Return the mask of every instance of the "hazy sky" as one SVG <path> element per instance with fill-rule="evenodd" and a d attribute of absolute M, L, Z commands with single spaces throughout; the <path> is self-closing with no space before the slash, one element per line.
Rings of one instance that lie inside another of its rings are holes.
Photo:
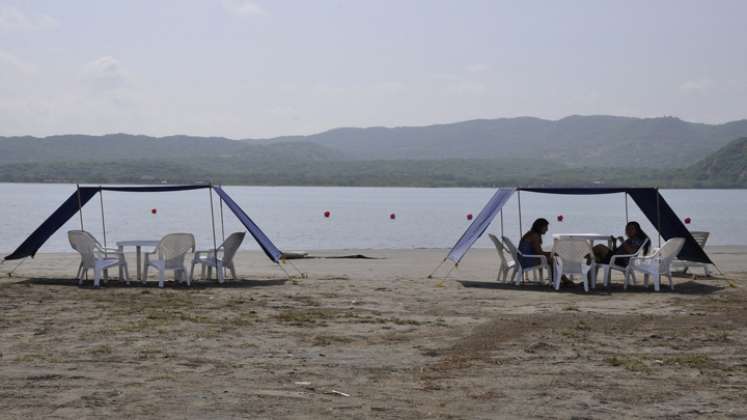
<path fill-rule="evenodd" d="M 162 136 L 173 134 L 216 135 L 240 138 L 308 134 L 340 126 L 421 125 L 471 119 L 528 115 L 556 119 L 572 114 L 607 114 L 641 116 L 675 115 L 690 121 L 717 122 L 747 118 L 747 1 L 466 1 L 320 1 L 238 0 L 0 1 L 0 135 L 127 132 Z"/>

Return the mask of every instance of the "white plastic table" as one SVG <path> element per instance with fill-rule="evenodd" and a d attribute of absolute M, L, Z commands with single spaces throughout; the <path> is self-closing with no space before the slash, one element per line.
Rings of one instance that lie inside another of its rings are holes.
<path fill-rule="evenodd" d="M 592 245 L 594 241 L 607 241 L 609 247 L 612 248 L 612 240 L 610 235 L 606 235 L 595 233 L 565 233 L 563 234 L 553 234 L 554 241 L 570 240 L 581 239 L 591 241 Z"/>
<path fill-rule="evenodd" d="M 142 280 L 141 253 L 141 248 L 145 246 L 146 247 L 154 247 L 158 245 L 160 241 L 158 240 L 129 240 L 125 241 L 120 241 L 116 243 L 119 251 L 123 253 L 124 247 L 130 246 L 134 246 L 136 249 L 137 279 L 138 281 Z M 120 269 L 120 279 L 121 277 L 121 267 Z"/>

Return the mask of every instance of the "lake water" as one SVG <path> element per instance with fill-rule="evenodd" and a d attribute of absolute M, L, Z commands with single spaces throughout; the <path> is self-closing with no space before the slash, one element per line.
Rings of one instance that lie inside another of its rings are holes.
<path fill-rule="evenodd" d="M 493 193 L 492 189 L 366 188 L 338 187 L 229 187 L 224 188 L 279 247 L 287 250 L 394 248 L 449 248 L 468 226 L 467 213 L 477 214 Z M 200 248 L 212 247 L 212 232 L 210 220 L 210 197 L 207 190 L 169 193 L 103 193 L 107 239 L 110 246 L 116 241 L 131 239 L 157 239 L 167 232 L 193 232 Z M 550 233 L 591 232 L 621 234 L 625 219 L 625 200 L 623 194 L 599 196 L 568 196 L 525 193 L 521 194 L 523 226 L 526 230 L 535 217 L 545 217 L 551 221 Z M 747 190 L 664 190 L 662 194 L 681 218 L 692 217 L 691 229 L 712 231 L 709 245 L 747 245 Z M 0 250 L 3 256 L 12 251 L 76 189 L 73 185 L 47 184 L 0 184 Z M 103 240 L 99 199 L 98 195 L 83 208 L 83 222 L 86 230 Z M 70 251 L 65 231 L 81 227 L 77 215 L 61 229 L 41 248 L 40 252 Z M 519 233 L 517 201 L 515 194 L 504 208 L 504 232 L 516 240 Z M 225 233 L 244 229 L 228 209 L 224 208 Z M 628 207 L 630 220 L 646 221 L 631 199 Z M 218 200 L 216 195 L 215 206 L 218 241 L 221 235 Z M 500 233 L 500 222 L 498 217 L 488 231 Z M 242 249 L 259 249 L 249 237 Z M 486 234 L 475 246 L 491 247 Z M 649 223 L 641 223 L 650 234 L 656 232 Z M 565 217 L 563 223 L 555 221 L 560 213 Z M 323 216 L 325 211 L 331 211 L 330 219 Z M 397 214 L 395 221 L 388 218 L 391 213 Z M 150 214 L 154 207 L 158 214 Z"/>

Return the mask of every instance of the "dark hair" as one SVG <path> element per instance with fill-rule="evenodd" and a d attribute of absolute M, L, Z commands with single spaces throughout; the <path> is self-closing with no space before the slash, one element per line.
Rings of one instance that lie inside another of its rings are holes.
<path fill-rule="evenodd" d="M 547 227 L 549 224 L 548 220 L 547 220 L 543 218 L 537 218 L 533 223 L 531 229 L 531 231 L 539 234 L 542 235 L 542 228 Z"/>
<path fill-rule="evenodd" d="M 631 221 L 627 223 L 626 227 L 631 226 L 635 229 L 636 233 L 635 238 L 644 241 L 650 238 L 647 234 L 643 231 L 640 225 L 637 221 Z M 644 246 L 644 253 L 648 253 L 651 244 L 649 239 Z"/>

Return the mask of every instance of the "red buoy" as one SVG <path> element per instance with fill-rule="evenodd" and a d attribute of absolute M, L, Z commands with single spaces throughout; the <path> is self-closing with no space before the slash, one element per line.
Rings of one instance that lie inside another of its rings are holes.
<path fill-rule="evenodd" d="M 325 218 L 330 218 L 331 214 L 331 212 L 327 210 L 323 214 Z"/>
<path fill-rule="evenodd" d="M 157 214 L 157 210 L 156 208 L 152 208 L 151 210 L 151 214 L 153 214 L 153 215 Z"/>
<path fill-rule="evenodd" d="M 471 220 L 473 219 L 473 215 L 472 213 L 468 213 L 466 216 L 467 220 Z"/>
<path fill-rule="evenodd" d="M 391 213 L 389 216 L 390 220 L 394 220 L 396 219 L 396 215 L 395 213 Z"/>
<path fill-rule="evenodd" d="M 562 214 L 557 216 L 557 221 L 559 222 L 563 222 L 564 218 L 564 217 Z"/>
<path fill-rule="evenodd" d="M 690 224 L 692 220 L 691 219 L 690 217 L 686 217 L 684 220 L 685 224 Z"/>

